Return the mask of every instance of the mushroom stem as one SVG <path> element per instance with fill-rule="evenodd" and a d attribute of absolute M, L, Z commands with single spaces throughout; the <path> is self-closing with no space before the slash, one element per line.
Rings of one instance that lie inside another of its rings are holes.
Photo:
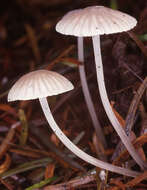
<path fill-rule="evenodd" d="M 102 60 L 101 56 L 100 43 L 100 36 L 98 35 L 92 37 L 94 52 L 96 68 L 98 85 L 99 89 L 99 91 L 101 98 L 102 102 L 108 117 L 113 126 L 120 138 L 123 143 L 132 157 L 141 168 L 143 169 L 146 167 L 147 167 L 146 163 L 144 162 L 136 151 L 122 127 L 116 117 L 112 109 L 109 101 L 108 98 L 105 86 L 103 70 Z"/>
<path fill-rule="evenodd" d="M 83 37 L 79 37 L 77 38 L 78 40 L 78 59 L 81 63 L 78 68 L 79 68 L 79 71 L 81 82 L 83 94 L 87 105 L 88 110 L 92 120 L 93 126 L 94 126 L 97 138 L 98 138 L 105 148 L 107 147 L 107 144 L 101 128 L 101 126 L 98 120 L 95 110 L 90 93 L 89 91 L 87 82 L 86 77 L 84 62 L 84 54 L 83 41 Z"/>
<path fill-rule="evenodd" d="M 91 164 L 97 167 L 99 167 L 106 170 L 120 174 L 132 177 L 135 177 L 139 175 L 141 173 L 133 171 L 128 169 L 119 167 L 99 160 L 91 156 L 84 152 L 71 142 L 64 134 L 60 129 L 56 123 L 53 117 L 46 98 L 39 98 L 40 103 L 45 116 L 50 126 L 59 139 L 61 140 L 64 145 L 76 155 L 82 159 L 82 160 L 86 161 Z"/>

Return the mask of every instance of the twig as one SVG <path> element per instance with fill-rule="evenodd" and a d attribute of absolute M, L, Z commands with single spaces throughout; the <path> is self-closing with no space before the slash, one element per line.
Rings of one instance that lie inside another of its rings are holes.
<path fill-rule="evenodd" d="M 131 38 L 135 41 L 138 46 L 146 57 L 147 57 L 147 48 L 145 48 L 144 44 L 142 42 L 136 35 L 136 34 L 131 31 L 127 32 Z"/>
<path fill-rule="evenodd" d="M 142 181 L 146 179 L 147 179 L 147 171 L 144 172 L 144 173 L 138 176 L 132 180 L 128 182 L 125 186 L 128 187 L 132 187 L 136 185 Z"/>
<path fill-rule="evenodd" d="M 20 126 L 20 122 L 16 122 L 16 123 L 12 125 L 6 137 L 3 141 L 0 147 L 0 160 L 2 158 L 5 153 L 8 149 L 9 148 L 9 144 L 12 140 L 15 134 L 15 129 L 19 124 Z"/>
<path fill-rule="evenodd" d="M 19 109 L 19 113 L 18 111 L 20 121 L 21 123 L 21 134 L 19 139 L 20 143 L 20 145 L 25 145 L 27 141 L 28 135 L 28 124 L 27 119 L 25 113 L 23 109 Z"/>
<path fill-rule="evenodd" d="M 141 120 L 141 126 L 140 135 L 147 133 L 147 111 L 146 113 L 145 108 L 142 102 L 141 102 L 139 106 L 139 108 L 142 122 Z"/>
<path fill-rule="evenodd" d="M 72 45 L 70 46 L 66 49 L 55 59 L 46 67 L 47 70 L 51 70 L 54 65 L 59 62 L 59 60 L 65 56 L 65 55 L 69 54 L 69 52 L 73 50 L 75 47 L 75 45 Z"/>
<path fill-rule="evenodd" d="M 125 130 L 127 135 L 129 135 L 132 129 L 134 123 L 134 119 L 139 103 L 147 87 L 147 77 L 146 77 L 141 85 L 137 91 L 131 103 L 126 119 L 125 126 Z"/>
<path fill-rule="evenodd" d="M 67 182 L 55 185 L 51 185 L 44 188 L 44 190 L 68 190 L 75 187 L 85 184 L 89 183 L 90 182 L 95 180 L 95 176 L 96 172 L 94 169 L 93 171 L 89 173 L 89 171 L 86 175 L 76 178 L 77 179 L 73 179 Z"/>
<path fill-rule="evenodd" d="M 147 77 L 146 77 L 141 85 L 137 91 L 131 103 L 126 119 L 125 124 L 125 128 L 124 128 L 127 135 L 129 136 L 132 129 L 134 123 L 134 119 L 139 103 L 147 86 Z M 120 141 L 117 146 L 111 159 L 113 160 L 117 157 L 124 147 Z"/>
<path fill-rule="evenodd" d="M 143 79 L 135 72 L 125 63 L 123 65 L 135 76 L 142 82 L 143 82 Z"/>

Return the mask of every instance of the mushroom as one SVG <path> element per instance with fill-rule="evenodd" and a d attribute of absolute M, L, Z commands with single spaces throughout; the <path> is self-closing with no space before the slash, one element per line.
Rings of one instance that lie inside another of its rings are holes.
<path fill-rule="evenodd" d="M 98 85 L 101 98 L 104 107 L 108 117 L 117 133 L 125 146 L 132 157 L 138 164 L 142 169 L 146 167 L 147 167 L 147 165 L 140 157 L 134 148 L 125 132 L 120 124 L 113 111 L 109 102 L 106 90 L 104 79 L 102 60 L 101 56 L 100 43 L 100 35 L 105 34 L 109 34 L 121 32 L 129 30 L 133 28 L 137 23 L 136 19 L 126 14 L 119 11 L 110 9 L 103 6 L 92 6 L 82 9 L 73 10 L 68 13 L 57 23 L 56 27 L 56 31 L 57 31 L 63 34 L 69 35 L 73 35 L 73 32 L 75 36 L 81 37 L 85 36 L 86 37 L 91 36 L 93 44 L 95 60 L 97 76 Z"/>
<path fill-rule="evenodd" d="M 34 71 L 24 75 L 13 85 L 8 94 L 8 101 L 24 100 L 39 99 L 42 109 L 47 120 L 50 126 L 54 132 L 66 147 L 79 157 L 85 161 L 95 166 L 114 172 L 128 176 L 135 177 L 141 173 L 124 168 L 118 167 L 108 163 L 99 160 L 91 156 L 84 152 L 71 142 L 66 136 L 60 129 L 55 121 L 53 117 L 46 98 L 48 96 L 56 95 L 62 93 L 66 92 L 73 89 L 73 86 L 70 81 L 69 81 L 64 77 L 56 72 L 44 70 L 37 70 L 39 71 Z"/>
<path fill-rule="evenodd" d="M 78 60 L 79 60 L 81 64 L 78 65 L 78 66 L 80 77 L 81 84 L 83 93 L 86 103 L 91 119 L 96 133 L 97 139 L 101 142 L 105 149 L 107 146 L 107 145 L 105 137 L 101 128 L 101 126 L 97 117 L 93 102 L 90 94 L 86 78 L 85 68 L 84 63 L 84 55 L 83 40 L 83 36 L 78 37 L 77 35 L 78 52 Z M 60 26 L 61 28 L 63 24 L 64 26 L 64 21 L 63 19 L 62 25 L 57 25 L 56 29 L 58 32 L 58 27 L 60 32 Z M 72 34 L 73 36 L 76 35 L 75 31 L 76 29 L 75 29 Z M 73 19 L 75 18 L 70 18 L 70 14 L 69 17 L 69 21 Z M 62 34 L 67 34 L 63 32 L 65 31 L 63 30 Z M 77 31 L 78 29 L 77 27 Z"/>

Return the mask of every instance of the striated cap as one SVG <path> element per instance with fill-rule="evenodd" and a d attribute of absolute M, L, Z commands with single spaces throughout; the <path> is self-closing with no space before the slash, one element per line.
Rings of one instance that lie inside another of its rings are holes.
<path fill-rule="evenodd" d="M 37 70 L 24 75 L 13 85 L 8 94 L 8 101 L 23 100 L 27 100 L 41 98 L 54 95 L 60 94 L 71 90 L 74 88 L 71 82 L 63 76 L 57 73 L 52 71 L 42 70 Z"/>
<path fill-rule="evenodd" d="M 137 20 L 131 16 L 122 12 L 115 10 L 102 6 L 91 6 L 83 9 L 79 9 L 68 12 L 57 24 L 56 27 L 56 31 L 63 34 L 67 35 L 71 35 L 81 37 L 92 36 L 106 34 L 118 33 L 119 32 L 127 31 L 131 29 L 136 26 L 137 22 Z"/>

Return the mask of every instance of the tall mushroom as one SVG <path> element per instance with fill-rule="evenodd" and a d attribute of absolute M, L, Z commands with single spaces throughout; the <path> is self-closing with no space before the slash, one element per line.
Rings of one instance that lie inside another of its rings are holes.
<path fill-rule="evenodd" d="M 91 119 L 96 133 L 97 138 L 103 145 L 105 149 L 107 146 L 106 140 L 102 130 L 98 119 L 96 113 L 92 99 L 91 95 L 90 94 L 86 78 L 86 76 L 84 62 L 84 56 L 83 39 L 83 33 L 80 37 L 78 36 L 77 35 L 78 58 L 78 60 L 82 63 L 78 65 L 79 72 L 81 84 L 83 93 L 86 103 Z M 67 35 L 66 34 L 66 32 L 64 34 L 64 29 L 63 31 L 62 29 L 64 24 L 64 20 L 63 18 L 62 25 L 57 25 L 56 30 L 60 32 L 61 29 L 63 34 Z M 71 31 L 71 35 L 76 36 L 76 30 L 79 30 L 79 28 L 75 28 L 75 30 Z M 70 17 L 70 14 L 68 14 L 69 17 L 67 18 L 69 22 L 73 20 L 71 19 L 76 19 L 72 17 Z M 60 26 L 61 28 L 60 30 Z M 66 31 L 66 29 L 65 30 Z"/>
<path fill-rule="evenodd" d="M 8 101 L 25 100 L 35 99 L 39 99 L 42 109 L 47 120 L 51 128 L 66 147 L 79 157 L 85 161 L 95 166 L 117 173 L 122 174 L 128 176 L 135 177 L 140 174 L 139 173 L 125 168 L 118 167 L 108 163 L 99 160 L 91 156 L 84 152 L 71 142 L 66 136 L 60 129 L 55 121 L 53 117 L 46 98 L 48 96 L 56 95 L 62 93 L 66 92 L 73 89 L 73 85 L 66 78 L 59 74 L 55 72 L 44 70 L 37 70 L 39 71 L 34 71 L 27 74 L 21 77 L 12 87 L 9 92 L 8 97 Z"/>
<path fill-rule="evenodd" d="M 101 98 L 104 107 L 108 117 L 117 133 L 130 154 L 136 162 L 142 169 L 146 167 L 147 167 L 147 165 L 140 157 L 134 148 L 125 132 L 120 124 L 113 111 L 109 102 L 105 86 L 102 61 L 100 46 L 100 35 L 105 34 L 109 34 L 121 32 L 126 31 L 131 29 L 135 26 L 137 22 L 136 19 L 126 14 L 119 11 L 110 9 L 103 6 L 92 6 L 82 9 L 73 10 L 68 13 L 57 23 L 56 28 L 57 31 L 63 34 L 69 35 L 73 35 L 74 31 L 74 35 L 79 37 L 83 36 L 88 37 L 86 36 L 92 37 L 94 52 L 96 68 L 98 85 Z"/>

